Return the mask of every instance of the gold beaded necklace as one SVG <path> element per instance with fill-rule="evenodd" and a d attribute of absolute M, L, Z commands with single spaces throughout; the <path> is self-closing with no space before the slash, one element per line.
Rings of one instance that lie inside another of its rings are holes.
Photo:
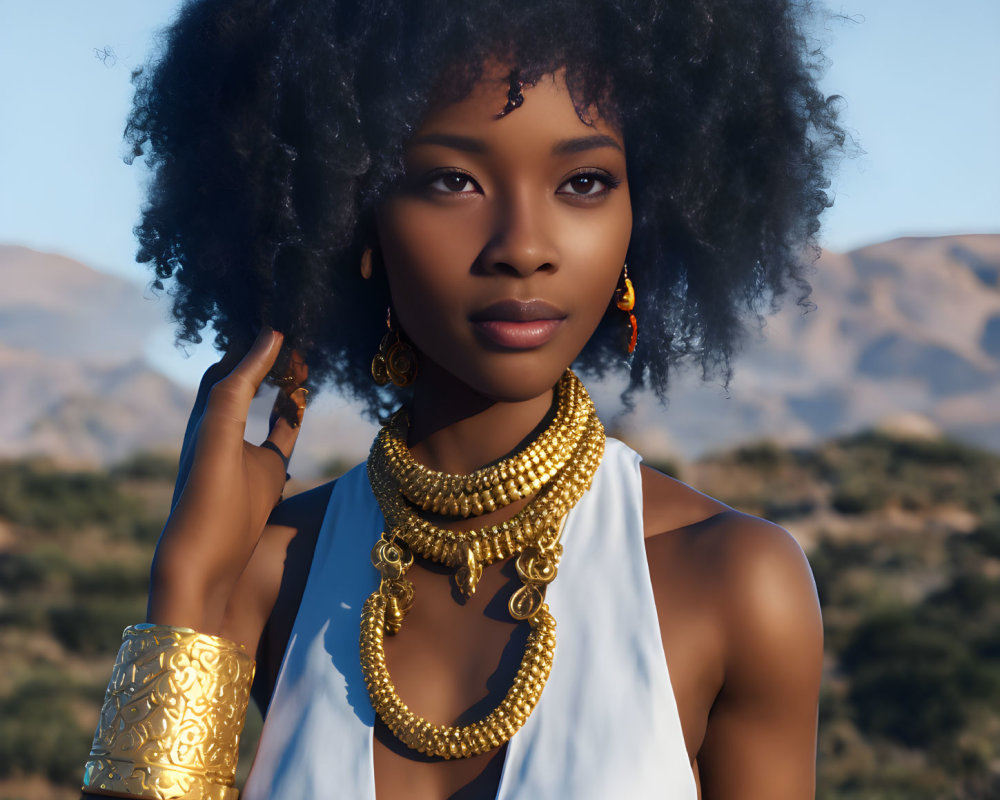
<path fill-rule="evenodd" d="M 372 451 L 376 471 L 392 475 L 408 501 L 423 510 L 450 516 L 470 517 L 493 511 L 536 492 L 564 465 L 579 443 L 593 408 L 585 389 L 572 372 L 567 371 L 556 386 L 556 413 L 554 419 L 541 435 L 520 452 L 496 464 L 465 475 L 450 474 L 427 469 L 415 461 L 406 445 L 406 413 L 402 410 L 396 412 L 382 431 Z"/>
<path fill-rule="evenodd" d="M 411 749 L 448 759 L 485 753 L 507 742 L 535 708 L 550 671 L 555 647 L 555 622 L 544 600 L 547 585 L 555 578 L 562 549 L 560 538 L 567 513 L 589 487 L 604 451 L 604 431 L 584 387 L 569 369 L 556 386 L 556 413 L 553 421 L 537 439 L 515 455 L 465 476 L 435 472 L 417 464 L 405 445 L 405 419 L 397 412 L 375 440 L 368 463 L 369 480 L 386 521 L 386 529 L 372 551 L 372 562 L 381 574 L 380 586 L 368 599 L 363 608 L 360 643 L 362 668 L 372 705 L 386 726 Z M 468 726 L 435 725 L 414 714 L 397 695 L 385 662 L 384 635 L 397 633 L 413 601 L 413 585 L 404 576 L 413 562 L 413 554 L 457 568 L 456 580 L 461 590 L 472 595 L 484 566 L 516 554 L 516 568 L 523 585 L 512 595 L 507 608 L 515 619 L 528 621 L 531 627 L 522 661 L 512 686 L 499 706 L 483 719 Z M 528 504 L 508 521 L 460 533 L 437 526 L 420 516 L 417 507 L 452 516 L 477 516 L 534 493 Z"/>

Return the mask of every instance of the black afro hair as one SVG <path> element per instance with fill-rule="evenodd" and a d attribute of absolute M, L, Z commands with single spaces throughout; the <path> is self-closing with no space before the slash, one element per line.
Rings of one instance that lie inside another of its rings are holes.
<path fill-rule="evenodd" d="M 620 125 L 626 145 L 634 224 L 627 265 L 639 291 L 636 313 L 642 327 L 634 359 L 626 365 L 610 312 L 576 364 L 597 376 L 617 367 L 628 372 L 627 391 L 646 386 L 664 396 L 671 365 L 691 357 L 708 373 L 727 375 L 746 322 L 765 311 L 791 286 L 804 304 L 809 291 L 803 273 L 815 255 L 819 214 L 829 205 L 827 172 L 845 143 L 833 98 L 824 97 L 815 85 L 818 57 L 802 33 L 807 6 L 785 0 L 483 0 L 352 0 L 200 0 L 185 4 L 153 61 L 135 76 L 136 96 L 126 135 L 135 156 L 144 156 L 154 172 L 140 226 L 138 261 L 152 264 L 157 289 L 170 278 L 180 341 L 199 342 L 205 325 L 214 327 L 219 348 L 245 346 L 265 323 L 281 330 L 310 365 L 310 383 L 331 382 L 382 414 L 394 400 L 369 378 L 369 363 L 383 332 L 388 289 L 383 277 L 364 283 L 357 267 L 372 234 L 374 209 L 401 175 L 403 147 L 432 103 L 457 99 L 470 90 L 490 57 L 514 64 L 526 82 L 563 67 L 578 110 L 594 108 Z"/>

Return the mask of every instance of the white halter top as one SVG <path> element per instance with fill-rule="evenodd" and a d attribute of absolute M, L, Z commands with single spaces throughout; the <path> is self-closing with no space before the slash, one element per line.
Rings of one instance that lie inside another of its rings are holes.
<path fill-rule="evenodd" d="M 557 645 L 550 677 L 533 714 L 509 742 L 496 800 L 645 798 L 698 799 L 664 655 L 644 547 L 639 456 L 618 440 L 608 439 L 605 454 L 589 490 L 569 514 L 562 539 L 565 549 L 555 581 L 548 588 L 546 600 L 557 623 Z M 360 666 L 358 636 L 362 604 L 379 583 L 368 554 L 385 525 L 362 464 L 339 479 L 332 492 L 299 610 L 275 686 L 254 765 L 244 791 L 244 800 L 374 800 L 373 739 L 374 716 Z"/>

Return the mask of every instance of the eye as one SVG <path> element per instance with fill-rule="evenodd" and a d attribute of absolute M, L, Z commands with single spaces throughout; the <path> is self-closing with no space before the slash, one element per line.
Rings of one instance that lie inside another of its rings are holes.
<path fill-rule="evenodd" d="M 429 189 L 445 194 L 471 194 L 479 191 L 479 187 L 467 173 L 455 171 L 438 173 L 429 177 L 426 184 Z"/>
<path fill-rule="evenodd" d="M 602 196 L 618 186 L 620 182 L 607 173 L 601 172 L 585 172 L 574 175 L 561 185 L 557 193 L 574 197 L 595 197 Z"/>

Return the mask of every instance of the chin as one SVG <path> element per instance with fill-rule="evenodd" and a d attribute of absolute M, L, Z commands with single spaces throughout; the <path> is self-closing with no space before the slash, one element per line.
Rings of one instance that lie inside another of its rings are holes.
<path fill-rule="evenodd" d="M 544 347 L 541 351 L 510 353 L 485 353 L 480 357 L 462 365 L 461 369 L 449 370 L 455 378 L 478 393 L 495 401 L 512 403 L 523 402 L 536 398 L 551 390 L 570 364 L 569 360 L 556 359 L 549 353 L 544 353 Z"/>

